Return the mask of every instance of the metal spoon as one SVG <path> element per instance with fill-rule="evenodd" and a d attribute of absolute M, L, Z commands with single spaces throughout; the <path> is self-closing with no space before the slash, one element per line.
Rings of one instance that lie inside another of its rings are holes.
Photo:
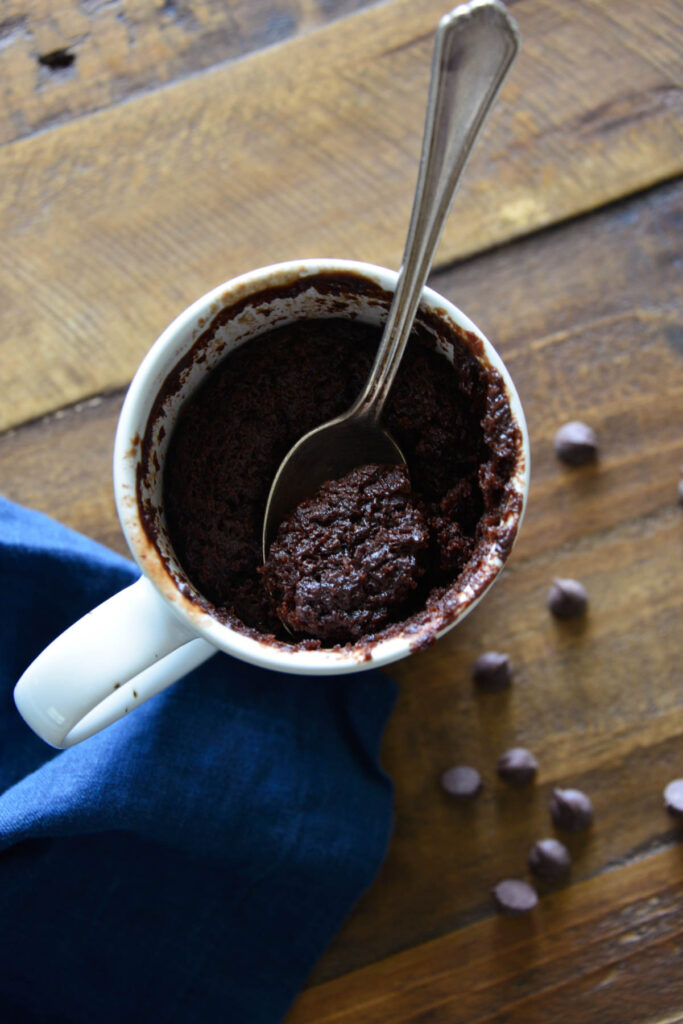
<path fill-rule="evenodd" d="M 363 392 L 347 412 L 307 433 L 291 449 L 279 467 L 270 490 L 265 513 L 262 540 L 264 562 L 281 521 L 300 501 L 314 493 L 323 482 L 341 477 L 355 467 L 370 463 L 389 464 L 406 463 L 399 446 L 378 422 L 408 340 L 418 305 L 461 173 L 486 116 L 520 48 L 518 28 L 499 0 L 471 0 L 441 18 L 436 33 L 419 175 L 401 269 L 375 361 Z"/>

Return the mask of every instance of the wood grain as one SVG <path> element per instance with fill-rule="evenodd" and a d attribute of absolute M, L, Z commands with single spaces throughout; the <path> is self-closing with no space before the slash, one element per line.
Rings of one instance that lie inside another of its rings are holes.
<path fill-rule="evenodd" d="M 319 964 L 314 980 L 331 978 L 439 936 L 481 934 L 494 937 L 509 925 L 490 922 L 489 888 L 501 877 L 523 873 L 529 844 L 550 831 L 547 804 L 552 785 L 578 785 L 592 794 L 597 822 L 589 836 L 571 841 L 575 862 L 571 890 L 544 903 L 548 930 L 567 922 L 582 918 L 572 899 L 575 885 L 676 842 L 677 835 L 661 805 L 661 790 L 669 779 L 683 774 L 683 704 L 680 665 L 682 519 L 675 495 L 683 458 L 683 401 L 680 260 L 683 183 L 675 183 L 482 256 L 434 276 L 431 284 L 467 309 L 497 344 L 520 389 L 531 429 L 533 489 L 523 533 L 501 581 L 465 622 L 430 650 L 391 667 L 402 691 L 386 736 L 383 761 L 396 786 L 396 827 L 389 855 L 379 876 Z M 37 507 L 123 551 L 110 484 L 111 449 L 120 393 L 57 414 L 0 437 L 0 488 L 10 497 Z M 569 416 L 585 419 L 598 430 L 602 457 L 597 467 L 570 471 L 558 465 L 550 451 L 554 430 Z M 554 575 L 576 576 L 588 585 L 592 607 L 584 627 L 550 621 L 544 595 Z M 551 1021 L 555 996 L 544 959 L 531 968 L 525 946 L 517 959 L 504 960 L 505 993 L 543 990 L 549 1016 L 523 1017 L 519 1007 L 509 1020 Z M 507 695 L 474 695 L 469 670 L 478 653 L 489 647 L 509 652 L 515 669 L 515 685 Z M 542 764 L 537 787 L 514 793 L 495 780 L 495 759 L 503 749 L 519 742 L 534 750 Z M 475 807 L 455 807 L 437 788 L 440 771 L 456 762 L 475 764 L 484 774 L 485 790 Z M 675 971 L 677 948 L 654 945 L 643 953 L 643 965 L 662 955 L 652 977 L 659 979 L 666 963 Z M 453 1008 L 428 1010 L 426 1001 L 414 1020 L 457 1021 Z M 499 998 L 494 981 L 473 1006 L 493 1012 Z M 562 961 L 558 945 L 557 977 L 575 978 L 570 947 Z M 642 977 L 638 965 L 632 982 L 619 968 L 616 978 L 625 993 Z M 522 924 L 503 934 L 531 940 Z M 600 1022 L 627 1019 L 585 1015 L 575 1020 Z M 610 874 L 582 892 L 600 893 Z M 421 997 L 428 1001 L 436 983 L 431 978 Z M 491 968 L 487 960 L 481 967 L 482 985 Z M 563 940 L 569 942 L 576 926 L 569 923 Z"/>
<path fill-rule="evenodd" d="M 127 382 L 152 340 L 178 311 L 213 285 L 247 269 L 281 259 L 320 254 L 351 256 L 394 266 L 399 262 L 416 169 L 433 28 L 443 11 L 443 0 L 393 0 L 258 54 L 3 147 L 0 151 L 0 225 L 5 243 L 0 254 L 0 380 L 3 396 L 0 430 Z M 683 12 L 675 0 L 654 0 L 647 8 L 633 0 L 593 0 L 558 5 L 548 0 L 525 0 L 516 6 L 525 48 L 471 162 L 441 247 L 440 263 L 495 245 L 678 174 L 683 160 L 677 112 L 680 108 L 678 32 Z"/>
<path fill-rule="evenodd" d="M 276 6 L 269 0 L 167 0 L 160 3 L 135 0 L 4 0 L 0 25 L 0 145 L 175 81 L 189 74 L 241 57 L 305 32 L 370 4 L 372 0 L 282 0 Z M 54 54 L 65 53 L 65 59 L 55 61 Z"/>
<path fill-rule="evenodd" d="M 122 393 L 94 398 L 0 435 L 0 493 L 24 505 L 37 509 L 124 554 L 129 554 L 117 516 L 113 494 L 112 470 L 114 435 L 123 399 Z"/>
<path fill-rule="evenodd" d="M 680 400 L 683 333 L 681 329 L 683 238 L 683 182 L 676 182 L 433 274 L 429 284 L 463 308 L 495 344 L 511 371 L 524 405 L 532 443 L 533 496 L 515 552 L 515 560 L 570 547 L 591 532 L 599 533 L 628 519 L 645 518 L 669 506 L 676 488 L 683 416 Z M 112 502 L 102 516 L 110 490 L 114 430 L 124 394 L 119 392 L 96 397 L 0 435 L 0 489 L 14 499 L 41 509 L 112 546 L 119 532 Z M 576 472 L 558 464 L 551 449 L 556 427 L 572 417 L 600 425 L 601 462 Z"/>
<path fill-rule="evenodd" d="M 335 981 L 303 992 L 287 1019 L 287 1024 L 502 1024 L 636 1024 L 659 1021 L 677 1024 L 683 1017 L 683 917 L 679 911 L 683 894 L 683 846 L 678 846 L 544 898 L 532 919 L 514 920 L 495 918 L 482 921 Z"/>

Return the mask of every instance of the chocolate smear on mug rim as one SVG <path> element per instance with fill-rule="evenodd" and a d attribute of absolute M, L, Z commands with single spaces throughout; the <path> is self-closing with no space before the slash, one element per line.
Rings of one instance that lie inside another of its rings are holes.
<path fill-rule="evenodd" d="M 166 543 L 174 551 L 159 507 L 145 493 L 145 486 L 158 466 L 155 437 L 167 428 L 159 426 L 193 366 L 207 361 L 207 350 L 221 327 L 252 306 L 265 321 L 252 336 L 234 346 L 219 341 L 217 351 L 224 351 L 226 357 L 279 328 L 281 323 L 267 324 L 271 312 L 267 307 L 276 299 L 290 299 L 312 289 L 325 300 L 325 313 L 313 312 L 310 317 L 298 318 L 290 327 L 332 316 L 354 323 L 366 323 L 362 314 L 348 310 L 348 302 L 358 297 L 383 312 L 388 309 L 392 293 L 353 271 L 320 271 L 288 283 L 265 286 L 217 310 L 196 340 L 167 376 L 154 401 L 143 436 L 137 472 L 137 502 L 142 526 L 170 578 L 183 596 L 224 625 L 269 646 L 285 650 L 329 650 L 351 652 L 362 660 L 369 660 L 377 643 L 400 634 L 408 639 L 414 651 L 430 646 L 439 633 L 480 597 L 505 562 L 517 534 L 523 501 L 517 481 L 524 471 L 522 434 L 513 418 L 503 379 L 488 361 L 482 341 L 476 334 L 464 330 L 444 312 L 419 311 L 410 343 L 445 357 L 443 350 L 453 349 L 461 365 L 476 365 L 485 385 L 485 411 L 479 424 L 489 452 L 506 466 L 507 473 L 487 482 L 492 490 L 496 487 L 500 498 L 492 508 L 484 508 L 476 527 L 473 552 L 454 580 L 429 592 L 420 609 L 378 631 L 354 642 L 326 645 L 311 637 L 292 642 L 243 622 L 233 611 L 219 607 L 202 595 L 182 570 L 178 571 L 165 551 Z M 194 388 L 183 404 L 190 404 L 203 382 Z M 207 381 L 222 368 L 223 356 L 207 377 Z M 499 567 L 488 564 L 493 554 L 499 559 Z M 469 591 L 465 600 L 461 597 L 464 587 Z M 487 462 L 482 461 L 477 468 L 479 473 Z M 494 467 L 489 467 L 489 476 L 494 477 Z"/>

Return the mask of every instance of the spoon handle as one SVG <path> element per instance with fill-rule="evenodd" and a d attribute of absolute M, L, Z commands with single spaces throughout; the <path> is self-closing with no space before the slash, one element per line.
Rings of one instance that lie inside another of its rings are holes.
<path fill-rule="evenodd" d="M 425 126 L 418 180 L 408 234 L 396 288 L 373 367 L 364 390 L 351 411 L 351 415 L 378 421 L 406 345 L 422 293 L 460 176 L 487 114 L 519 50 L 520 40 L 517 26 L 499 0 L 471 0 L 441 18 L 436 32 Z"/>

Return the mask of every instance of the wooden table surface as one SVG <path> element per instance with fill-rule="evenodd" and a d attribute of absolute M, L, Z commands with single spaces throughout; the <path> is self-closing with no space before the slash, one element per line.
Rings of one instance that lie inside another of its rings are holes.
<path fill-rule="evenodd" d="M 512 4 L 524 48 L 469 166 L 442 242 L 432 285 L 467 311 L 498 347 L 519 388 L 532 436 L 532 484 L 527 518 L 509 565 L 488 599 L 435 647 L 391 668 L 401 692 L 384 741 L 383 762 L 396 790 L 395 834 L 385 864 L 322 959 L 288 1019 L 289 1024 L 494 1024 L 565 1022 L 604 1024 L 683 1021 L 683 830 L 663 811 L 662 788 L 683 773 L 682 512 L 676 500 L 683 459 L 682 199 L 682 6 L 674 0 L 517 0 Z M 0 28 L 0 326 L 0 488 L 8 497 L 39 509 L 122 551 L 109 476 L 113 435 L 126 384 L 157 333 L 190 301 L 234 274 L 281 259 L 330 254 L 398 266 L 416 172 L 433 32 L 445 0 L 165 0 L 4 0 Z M 570 843 L 575 860 L 569 884 L 545 893 L 532 916 L 512 920 L 495 915 L 488 892 L 501 877 L 524 875 L 528 845 L 551 832 L 547 798 L 554 785 L 584 788 L 595 801 L 595 827 Z M 569 471 L 553 457 L 552 435 L 568 419 L 587 420 L 599 433 L 601 456 L 596 466 Z M 559 625 L 548 616 L 544 598 L 553 575 L 580 578 L 591 592 L 586 623 Z M 510 745 L 529 746 L 541 762 L 536 786 L 516 793 L 496 781 L 495 758 Z M 503 695 L 476 695 L 470 677 L 472 662 L 486 648 L 510 653 L 514 686 Z M 485 789 L 472 806 L 455 806 L 438 789 L 439 773 L 454 762 L 478 766 Z"/>

